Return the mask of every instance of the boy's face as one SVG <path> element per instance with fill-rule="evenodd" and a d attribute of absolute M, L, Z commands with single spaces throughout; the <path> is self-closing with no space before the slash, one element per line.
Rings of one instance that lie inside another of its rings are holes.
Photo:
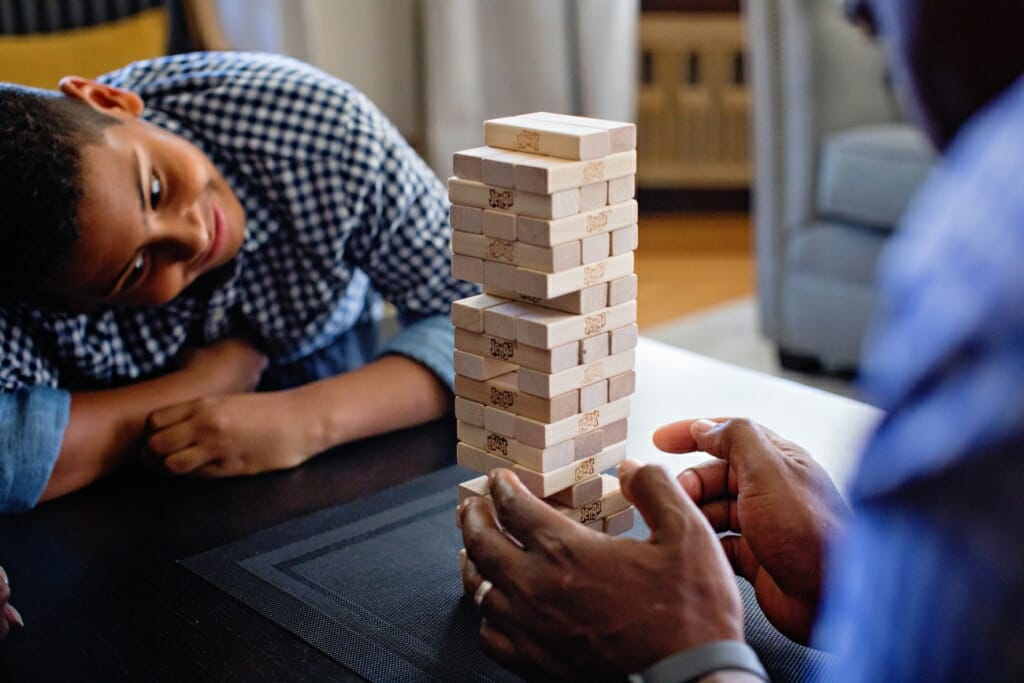
<path fill-rule="evenodd" d="M 65 79 L 61 89 L 70 96 L 77 96 L 121 122 L 104 128 L 102 144 L 89 144 L 82 150 L 81 191 L 78 213 L 81 234 L 74 247 L 70 267 L 57 289 L 74 304 L 89 307 L 100 304 L 155 307 L 171 300 L 199 278 L 232 260 L 241 248 L 245 230 L 245 215 L 238 198 L 205 154 L 185 140 L 139 119 L 142 103 L 135 95 L 80 79 Z"/>

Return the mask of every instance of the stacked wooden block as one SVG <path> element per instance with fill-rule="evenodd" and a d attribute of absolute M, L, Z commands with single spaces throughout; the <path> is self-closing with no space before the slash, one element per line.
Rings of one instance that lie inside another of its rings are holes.
<path fill-rule="evenodd" d="M 501 466 L 514 470 L 529 489 L 567 515 L 604 532 L 618 534 L 633 526 L 634 510 L 622 496 L 615 477 L 600 474 L 624 459 L 630 400 L 635 385 L 634 356 L 637 339 L 634 254 L 638 238 L 638 208 L 635 200 L 636 132 L 633 124 L 545 113 L 538 113 L 485 121 L 483 146 L 454 154 L 454 176 L 449 181 L 452 231 L 452 272 L 458 278 L 484 284 L 484 294 L 453 303 L 451 316 L 455 327 L 455 411 L 458 422 L 458 463 L 482 473 Z M 485 475 L 460 485 L 460 497 L 487 494 Z"/>

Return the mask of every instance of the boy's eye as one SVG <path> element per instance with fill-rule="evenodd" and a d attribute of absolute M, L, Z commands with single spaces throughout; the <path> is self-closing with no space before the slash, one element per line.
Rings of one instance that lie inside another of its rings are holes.
<path fill-rule="evenodd" d="M 129 270 L 122 286 L 122 291 L 129 289 L 140 280 L 146 265 L 146 255 L 141 251 L 135 258 Z"/>
<path fill-rule="evenodd" d="M 157 175 L 154 174 L 151 178 L 149 192 L 149 200 L 151 209 L 156 209 L 161 199 L 162 193 L 162 183 Z"/>

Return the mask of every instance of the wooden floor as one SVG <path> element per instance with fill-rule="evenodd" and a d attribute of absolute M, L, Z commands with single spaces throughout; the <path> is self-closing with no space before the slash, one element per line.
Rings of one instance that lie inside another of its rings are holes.
<path fill-rule="evenodd" d="M 641 215 L 639 223 L 639 247 L 636 253 L 636 270 L 639 280 L 638 305 L 638 322 L 641 329 L 667 322 L 679 317 L 732 300 L 751 295 L 755 290 L 755 274 L 752 227 L 749 214 L 664 214 L 660 215 Z"/>

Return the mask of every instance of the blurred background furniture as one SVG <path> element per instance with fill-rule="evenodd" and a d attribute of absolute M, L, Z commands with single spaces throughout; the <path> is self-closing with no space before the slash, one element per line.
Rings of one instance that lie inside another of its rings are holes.
<path fill-rule="evenodd" d="M 854 370 L 875 298 L 875 265 L 880 252 L 933 161 L 934 153 L 923 135 L 903 121 L 888 80 L 881 48 L 844 17 L 840 0 L 750 0 L 744 4 L 754 92 L 755 222 L 760 322 L 763 331 L 777 346 L 782 366 L 793 369 Z"/>
<path fill-rule="evenodd" d="M 226 49 L 227 43 L 220 28 L 214 0 L 0 0 L 0 80 L 54 90 L 61 76 L 72 74 L 93 77 L 120 67 L 132 61 L 193 50 Z"/>

